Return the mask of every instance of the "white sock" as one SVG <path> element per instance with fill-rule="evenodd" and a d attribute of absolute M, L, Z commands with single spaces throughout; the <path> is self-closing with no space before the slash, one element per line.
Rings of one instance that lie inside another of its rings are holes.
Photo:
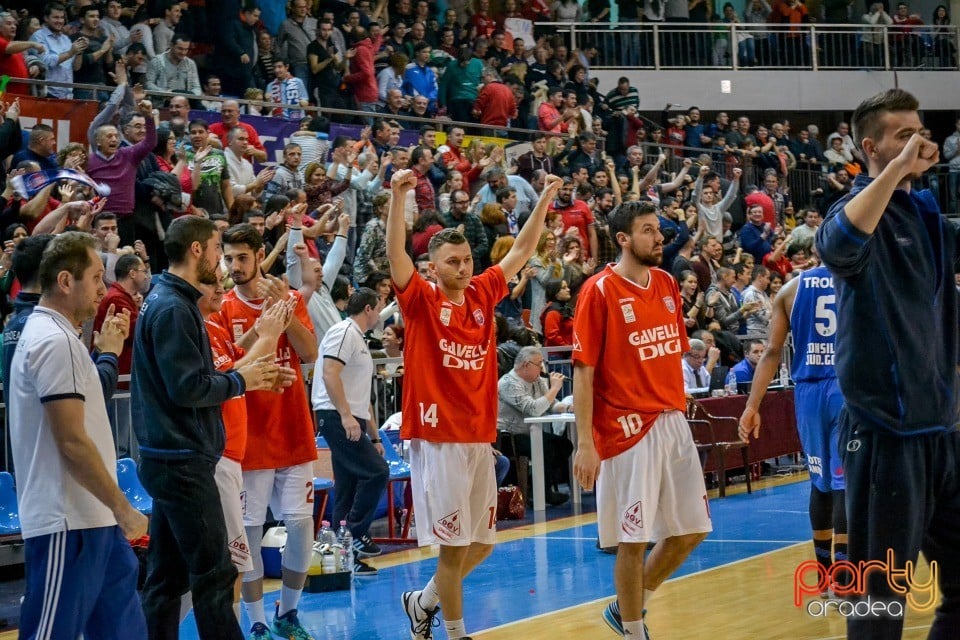
<path fill-rule="evenodd" d="M 241 605 L 239 601 L 233 603 L 233 610 L 236 618 L 239 624 L 241 621 Z"/>
<path fill-rule="evenodd" d="M 419 604 L 426 610 L 432 610 L 439 604 L 440 598 L 438 589 L 435 582 L 435 578 L 432 578 L 423 589 L 419 597 Z"/>
<path fill-rule="evenodd" d="M 291 610 L 296 609 L 302 593 L 302 588 L 298 589 L 294 589 L 282 584 L 280 603 L 278 612 L 278 616 L 282 616 Z"/>
<path fill-rule="evenodd" d="M 654 590 L 644 589 L 643 594 L 643 608 L 646 609 L 649 607 L 649 604 L 655 592 Z"/>
<path fill-rule="evenodd" d="M 641 619 L 637 621 L 623 622 L 624 633 L 624 637 L 628 637 L 635 640 L 646 640 L 647 638 L 643 628 L 643 623 Z"/>
<path fill-rule="evenodd" d="M 179 618 L 181 624 L 185 619 L 192 609 L 192 596 L 190 590 L 181 597 L 180 617 Z"/>
<path fill-rule="evenodd" d="M 248 617 L 250 620 L 251 627 L 258 622 L 264 624 L 266 627 L 266 617 L 264 607 L 264 601 L 262 597 L 256 601 L 245 601 L 244 603 Z"/>
<path fill-rule="evenodd" d="M 466 637 L 465 627 L 463 619 L 459 619 L 457 620 L 445 620 L 445 626 L 449 640 L 455 640 Z"/>

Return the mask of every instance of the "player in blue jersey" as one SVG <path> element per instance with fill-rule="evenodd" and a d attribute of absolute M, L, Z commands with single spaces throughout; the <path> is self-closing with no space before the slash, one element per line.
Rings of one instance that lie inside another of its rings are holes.
<path fill-rule="evenodd" d="M 795 383 L 794 397 L 798 431 L 805 454 L 812 484 L 809 503 L 809 510 L 816 560 L 827 576 L 832 562 L 846 560 L 847 543 L 843 469 L 838 451 L 838 420 L 843 403 L 834 368 L 834 338 L 837 326 L 836 299 L 832 276 L 824 266 L 803 273 L 783 286 L 774 301 L 767 347 L 756 368 L 753 386 L 740 420 L 739 435 L 745 440 L 759 437 L 761 425 L 759 407 L 770 383 L 776 377 L 787 332 L 792 331 L 794 348 L 791 376 Z"/>

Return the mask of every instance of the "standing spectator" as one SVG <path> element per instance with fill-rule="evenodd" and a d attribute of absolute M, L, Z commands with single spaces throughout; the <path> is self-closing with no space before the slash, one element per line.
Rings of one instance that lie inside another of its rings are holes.
<path fill-rule="evenodd" d="M 354 53 L 346 52 L 345 57 L 350 60 L 350 72 L 343 77 L 343 81 L 352 88 L 353 95 L 357 102 L 360 110 L 376 114 L 378 106 L 378 89 L 374 63 L 375 53 L 379 50 L 382 40 L 381 34 L 374 36 L 360 25 L 354 29 L 355 44 L 353 49 Z"/>
<path fill-rule="evenodd" d="M 324 107 L 344 109 L 348 106 L 341 96 L 341 73 L 346 65 L 345 52 L 337 50 L 331 39 L 333 24 L 329 21 L 321 21 L 318 26 L 316 39 L 307 46 L 307 57 L 310 70 L 310 80 L 309 89 L 311 97 L 317 100 L 317 104 Z"/>
<path fill-rule="evenodd" d="M 145 135 L 143 139 L 131 146 L 120 147 L 120 134 L 114 125 L 102 125 L 88 132 L 89 142 L 96 152 L 91 155 L 88 163 L 87 174 L 94 180 L 107 184 L 112 189 L 109 202 L 110 210 L 117 214 L 120 240 L 123 245 L 132 245 L 136 239 L 133 215 L 134 205 L 134 187 L 137 167 L 143 159 L 149 155 L 156 145 L 156 128 L 151 102 L 142 100 L 138 106 L 139 115 L 144 119 Z M 125 87 L 125 82 L 117 87 L 122 91 Z"/>
<path fill-rule="evenodd" d="M 933 29 L 932 33 L 934 53 L 937 57 L 938 66 L 942 68 L 956 68 L 956 56 L 957 50 L 950 21 L 949 9 L 941 4 L 935 8 L 932 21 Z"/>
<path fill-rule="evenodd" d="M 41 170 L 55 170 L 59 168 L 56 158 L 57 143 L 54 129 L 48 125 L 38 123 L 30 131 L 27 147 L 14 154 L 11 160 L 11 166 L 15 167 L 25 160 L 37 163 Z"/>
<path fill-rule="evenodd" d="M 865 66 L 872 68 L 884 66 L 884 40 L 885 34 L 880 25 L 892 25 L 893 21 L 886 11 L 884 3 L 876 2 L 870 4 L 868 13 L 862 15 L 861 22 L 869 26 L 864 27 L 861 36 Z"/>
<path fill-rule="evenodd" d="M 558 212 L 562 215 L 564 229 L 575 228 L 582 245 L 587 250 L 583 252 L 587 259 L 598 256 L 598 241 L 592 212 L 589 206 L 584 201 L 573 198 L 573 181 L 568 177 L 564 177 L 562 187 L 558 190 L 556 200 L 550 203 L 549 210 Z"/>
<path fill-rule="evenodd" d="M 259 389 L 272 389 L 280 371 L 271 354 L 230 372 L 217 372 L 199 308 L 200 285 L 216 285 L 216 266 L 220 258 L 219 235 L 213 222 L 196 216 L 185 216 L 174 221 L 168 228 L 164 246 L 171 267 L 160 276 L 138 321 L 134 347 L 132 390 L 133 420 L 141 448 L 140 479 L 153 498 L 153 508 L 147 579 L 143 594 L 143 608 L 151 628 L 161 637 L 176 637 L 183 589 L 189 585 L 200 637 L 239 640 L 243 637 L 232 609 L 232 590 L 237 571 L 230 561 L 224 517 L 214 476 L 225 442 L 219 406 L 229 398 Z M 171 330 L 178 338 L 170 340 Z"/>
<path fill-rule="evenodd" d="M 517 103 L 512 90 L 502 82 L 497 72 L 490 68 L 485 68 L 481 75 L 483 86 L 473 107 L 473 115 L 483 124 L 506 128 L 511 120 L 515 120 L 518 116 Z M 485 130 L 484 135 L 506 135 L 506 132 Z"/>
<path fill-rule="evenodd" d="M 257 133 L 256 129 L 251 125 L 240 120 L 240 113 L 239 102 L 232 100 L 228 100 L 223 102 L 220 112 L 221 120 L 210 125 L 210 133 L 218 137 L 224 149 L 229 145 L 228 134 L 232 129 L 239 127 L 247 133 L 247 139 L 248 143 L 245 148 L 245 157 L 260 163 L 267 161 L 267 152 Z"/>
<path fill-rule="evenodd" d="M 517 158 L 517 174 L 528 182 L 531 182 L 534 172 L 538 170 L 542 170 L 548 174 L 553 173 L 554 165 L 554 159 L 546 153 L 547 145 L 547 135 L 542 132 L 532 134 L 531 150 Z"/>
<path fill-rule="evenodd" d="M 769 331 L 769 324 L 772 311 L 772 304 L 767 292 L 770 280 L 770 272 L 764 265 L 757 264 L 753 269 L 751 276 L 751 283 L 743 293 L 742 300 L 743 305 L 751 304 L 753 306 L 757 306 L 757 310 L 746 317 L 747 335 L 765 338 Z M 752 304 L 759 302 L 759 305 Z"/>
<path fill-rule="evenodd" d="M 448 115 L 454 120 L 460 122 L 470 121 L 472 117 L 472 108 L 478 96 L 478 90 L 484 65 L 482 60 L 473 56 L 473 52 L 469 46 L 463 45 L 460 49 L 456 59 L 448 61 L 440 82 L 438 92 L 438 102 L 441 107 L 447 107 Z"/>
<path fill-rule="evenodd" d="M 192 59 L 188 57 L 191 44 L 188 38 L 183 34 L 177 33 L 172 36 L 169 47 L 166 52 L 154 58 L 148 65 L 146 80 L 146 88 L 151 91 L 163 91 L 198 96 L 202 94 L 201 86 L 196 64 Z"/>
<path fill-rule="evenodd" d="M 384 459 L 384 446 L 380 439 L 376 418 L 371 412 L 371 380 L 374 375 L 374 364 L 363 335 L 377 326 L 383 302 L 374 290 L 362 288 L 350 295 L 346 308 L 347 318 L 329 329 L 321 340 L 322 376 L 313 383 L 312 401 L 320 434 L 325 438 L 331 451 L 331 459 L 334 470 L 336 499 L 333 512 L 334 522 L 345 521 L 352 535 L 357 559 L 353 570 L 355 575 L 376 575 L 377 569 L 361 562 L 360 558 L 378 556 L 382 550 L 368 535 L 370 525 L 375 517 L 378 502 L 389 478 L 389 468 Z"/>
<path fill-rule="evenodd" d="M 910 14 L 907 2 L 898 2 L 896 12 L 891 18 L 893 27 L 891 30 L 890 41 L 893 57 L 892 64 L 897 67 L 920 65 L 920 54 L 921 40 L 913 27 L 924 25 L 918 14 Z"/>
<path fill-rule="evenodd" d="M 290 73 L 290 64 L 286 61 L 277 57 L 274 62 L 275 79 L 267 85 L 265 93 L 267 100 L 280 105 L 293 105 L 303 107 L 309 105 L 309 96 L 304 81 Z M 298 119 L 303 117 L 303 111 L 297 109 L 281 108 L 276 110 L 284 117 L 288 119 Z"/>
<path fill-rule="evenodd" d="M 154 50 L 158 55 L 164 53 L 173 45 L 173 37 L 181 20 L 182 14 L 182 8 L 180 0 L 163 0 L 162 5 L 163 17 L 153 29 L 153 46 Z"/>
<path fill-rule="evenodd" d="M 249 137 L 246 129 L 239 127 L 234 127 L 227 135 L 228 143 L 224 153 L 227 162 L 234 199 L 242 194 L 250 194 L 257 198 L 274 175 L 274 168 L 266 167 L 255 175 L 252 164 L 248 158 Z"/>
<path fill-rule="evenodd" d="M 411 152 L 410 166 L 417 179 L 417 183 L 414 191 L 416 203 L 421 215 L 428 210 L 436 208 L 436 196 L 434 188 L 427 175 L 433 163 L 432 151 L 428 147 L 418 146 Z"/>
<path fill-rule="evenodd" d="M 27 587 L 21 610 L 20 630 L 24 637 L 111 637 L 119 627 L 131 638 L 147 638 L 147 628 L 137 594 L 138 565 L 127 540 L 145 535 L 148 520 L 134 509 L 116 483 L 116 461 L 103 392 L 97 371 L 77 333 L 78 326 L 94 316 L 99 298 L 104 295 L 103 267 L 94 250 L 94 241 L 87 233 L 71 232 L 53 238 L 40 265 L 40 301 L 25 323 L 11 366 L 6 395 L 8 405 L 25 559 Z M 124 336 L 121 318 L 116 316 L 103 331 L 119 344 Z"/>
<path fill-rule="evenodd" d="M 274 175 L 265 188 L 265 199 L 278 195 L 283 195 L 292 190 L 299 190 L 304 188 L 304 182 L 298 170 L 302 156 L 302 151 L 299 145 L 291 142 L 285 145 L 283 151 L 283 162 L 276 167 Z"/>
<path fill-rule="evenodd" d="M 292 74 L 307 84 L 310 77 L 307 48 L 316 37 L 317 25 L 317 20 L 308 15 L 308 0 L 293 0 L 289 6 L 290 10 L 289 17 L 283 21 L 277 34 L 276 47 L 278 56 L 285 59 L 289 62 Z"/>
<path fill-rule="evenodd" d="M 261 13 L 255 0 L 242 0 L 239 17 L 227 16 L 222 26 L 222 30 L 216 30 L 221 35 L 216 41 L 215 51 L 211 59 L 214 67 L 220 74 L 223 86 L 223 92 L 227 95 L 241 97 L 247 88 L 255 86 L 253 76 L 254 67 L 257 60 L 257 37 L 254 28 L 259 21 Z M 257 86 L 266 87 L 266 81 Z"/>
<path fill-rule="evenodd" d="M 542 131 L 558 133 L 567 133 L 570 122 L 579 116 L 579 109 L 564 108 L 564 92 L 561 86 L 553 86 L 548 91 L 548 99 L 541 104 L 537 112 L 538 128 Z"/>
<path fill-rule="evenodd" d="M 39 76 L 41 70 L 39 62 L 33 61 L 28 65 L 23 52 L 32 50 L 41 55 L 45 53 L 45 46 L 36 40 L 30 41 L 16 41 L 16 37 L 18 26 L 17 18 L 9 12 L 0 12 L 0 73 L 14 79 L 19 78 L 34 78 Z M 14 82 L 10 82 L 5 90 L 9 93 L 19 95 L 30 95 L 30 85 Z"/>
<path fill-rule="evenodd" d="M 114 42 L 112 36 L 105 37 L 99 27 L 100 19 L 100 12 L 98 5 L 93 4 L 83 7 L 80 11 L 81 27 L 73 39 L 77 41 L 82 39 L 86 45 L 82 53 L 73 58 L 73 82 L 96 85 L 105 85 L 107 79 L 106 70 L 113 67 L 113 56 L 112 51 Z M 74 89 L 74 95 L 75 99 L 99 99 L 99 92 L 87 89 Z"/>
<path fill-rule="evenodd" d="M 223 213 L 229 210 L 233 203 L 234 198 L 231 186 L 229 170 L 224 152 L 209 145 L 208 125 L 205 120 L 197 119 L 189 123 L 189 138 L 192 149 L 187 155 L 187 170 L 182 173 L 180 181 L 184 192 L 191 194 L 191 203 L 196 207 L 202 208 L 209 215 Z"/>
<path fill-rule="evenodd" d="M 73 59 L 84 52 L 88 45 L 86 40 L 80 39 L 72 41 L 63 31 L 66 22 L 64 5 L 56 2 L 48 2 L 44 8 L 44 26 L 30 37 L 32 41 L 42 44 L 46 50 L 38 56 L 45 68 L 44 79 L 50 82 L 72 83 L 74 79 Z M 73 87 L 54 86 L 47 84 L 47 96 L 52 97 L 69 99 L 73 97 Z M 117 1 L 112 0 L 111 5 Z"/>
<path fill-rule="evenodd" d="M 108 36 L 112 35 L 114 38 L 114 55 L 119 57 L 125 54 L 129 46 L 134 43 L 141 43 L 143 34 L 139 31 L 132 33 L 121 20 L 123 9 L 123 3 L 119 0 L 109 0 L 105 5 L 105 14 L 101 20 L 101 27 Z"/>
<path fill-rule="evenodd" d="M 447 228 L 462 228 L 461 232 L 469 243 L 473 254 L 474 262 L 473 270 L 475 274 L 480 272 L 488 261 L 490 245 L 483 224 L 477 215 L 469 211 L 470 197 L 468 192 L 460 189 L 450 192 L 450 211 L 441 218 Z"/>
<path fill-rule="evenodd" d="M 404 74 L 403 91 L 404 95 L 411 97 L 420 96 L 426 97 L 429 101 L 428 109 L 431 114 L 437 110 L 438 84 L 436 71 L 428 65 L 432 49 L 428 43 L 422 42 L 414 46 L 414 61 L 408 65 Z"/>

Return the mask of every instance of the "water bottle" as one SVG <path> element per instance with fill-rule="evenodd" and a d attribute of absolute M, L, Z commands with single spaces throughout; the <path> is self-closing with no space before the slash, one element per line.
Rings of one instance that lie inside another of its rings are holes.
<path fill-rule="evenodd" d="M 725 382 L 725 391 L 727 396 L 732 396 L 737 394 L 737 381 L 736 376 L 732 368 L 728 372 Z"/>
<path fill-rule="evenodd" d="M 352 533 L 346 525 L 346 520 L 340 520 L 340 527 L 337 532 L 338 543 L 341 547 L 340 571 L 345 572 L 352 572 L 354 567 L 354 554 Z"/>
<path fill-rule="evenodd" d="M 779 373 L 779 380 L 780 384 L 783 388 L 787 388 L 790 380 L 789 370 L 786 363 L 781 363 Z"/>

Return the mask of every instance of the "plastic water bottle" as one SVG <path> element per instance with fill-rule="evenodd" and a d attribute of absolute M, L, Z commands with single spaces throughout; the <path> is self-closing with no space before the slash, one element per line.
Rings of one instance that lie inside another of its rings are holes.
<path fill-rule="evenodd" d="M 737 394 L 737 382 L 736 375 L 732 368 L 728 372 L 725 382 L 725 391 L 727 396 L 732 396 Z"/>
<path fill-rule="evenodd" d="M 779 373 L 779 380 L 780 384 L 784 389 L 789 385 L 790 377 L 789 370 L 786 363 L 781 363 Z"/>
<path fill-rule="evenodd" d="M 318 533 L 317 540 L 322 556 L 322 571 L 324 574 L 329 573 L 335 573 L 338 571 L 337 562 L 338 558 L 334 554 L 334 547 L 337 542 L 335 533 L 330 526 L 330 522 L 324 520 Z"/>
<path fill-rule="evenodd" d="M 345 572 L 352 572 L 354 567 L 354 554 L 352 533 L 346 525 L 346 520 L 340 520 L 340 527 L 337 532 L 338 543 L 341 547 L 340 566 L 340 571 Z"/>

